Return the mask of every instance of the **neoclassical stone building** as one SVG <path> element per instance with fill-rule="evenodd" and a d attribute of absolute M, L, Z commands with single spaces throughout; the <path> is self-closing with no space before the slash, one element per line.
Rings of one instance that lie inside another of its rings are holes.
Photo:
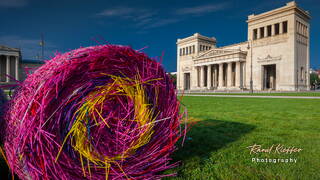
<path fill-rule="evenodd" d="M 10 86 L 6 86 L 6 85 L 10 85 L 18 83 L 15 80 L 23 81 L 27 76 L 26 70 L 29 74 L 31 74 L 39 67 L 44 63 L 44 61 L 38 60 L 25 60 L 27 59 L 22 60 L 21 53 L 20 49 L 0 45 L 0 86 L 4 86 L 3 89 L 11 89 Z"/>
<path fill-rule="evenodd" d="M 8 47 L 4 46 L 0 46 L 0 85 L 3 85 L 8 84 L 14 82 L 13 78 L 14 79 L 19 80 L 20 78 L 20 71 L 19 73 L 20 67 L 20 60 L 21 54 L 19 49 L 15 48 Z M 12 78 L 8 77 L 11 76 Z"/>
<path fill-rule="evenodd" d="M 186 38 L 177 40 L 177 90 L 234 90 L 251 89 L 260 91 L 265 90 L 290 91 L 303 90 L 309 90 L 309 48 L 310 40 L 309 27 L 310 16 L 308 12 L 299 8 L 295 2 L 289 2 L 285 6 L 261 14 L 248 16 L 248 41 L 222 47 L 217 47 L 215 38 L 203 36 L 198 33 Z"/>

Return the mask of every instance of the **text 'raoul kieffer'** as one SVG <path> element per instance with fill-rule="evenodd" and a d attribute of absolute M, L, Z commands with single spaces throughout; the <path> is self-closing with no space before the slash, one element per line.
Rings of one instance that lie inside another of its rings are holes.
<path fill-rule="evenodd" d="M 289 146 L 287 147 L 281 144 L 276 144 L 278 145 L 273 144 L 269 147 L 264 148 L 262 145 L 255 144 L 247 147 L 250 151 L 250 154 L 269 153 L 270 155 L 271 153 L 276 154 L 290 154 L 299 152 L 303 150 L 304 149 L 293 146 Z"/>

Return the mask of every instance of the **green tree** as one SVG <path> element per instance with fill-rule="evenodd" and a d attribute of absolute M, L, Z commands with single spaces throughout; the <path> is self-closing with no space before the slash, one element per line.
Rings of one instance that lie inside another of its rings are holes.
<path fill-rule="evenodd" d="M 320 85 L 320 80 L 318 74 L 314 73 L 311 73 L 310 76 L 310 84 L 312 88 L 314 85 Z"/>
<path fill-rule="evenodd" d="M 175 87 L 176 87 L 176 84 L 177 78 L 176 74 L 173 74 L 169 73 L 169 75 L 172 80 Z"/>

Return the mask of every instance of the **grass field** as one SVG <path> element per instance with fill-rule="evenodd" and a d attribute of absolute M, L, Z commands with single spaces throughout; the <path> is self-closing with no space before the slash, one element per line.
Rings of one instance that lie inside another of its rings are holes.
<path fill-rule="evenodd" d="M 187 140 L 183 147 L 176 151 L 173 157 L 174 161 L 181 161 L 181 166 L 165 173 L 177 172 L 178 176 L 170 179 L 217 179 L 236 180 L 241 179 L 245 180 L 250 179 L 302 179 L 311 180 L 320 178 L 320 158 L 319 154 L 320 146 L 320 123 L 319 100 L 291 99 L 274 99 L 242 98 L 200 97 L 184 97 L 183 102 L 188 109 L 190 119 L 198 122 L 191 129 L 188 134 Z M 293 154 L 268 154 L 250 155 L 249 151 L 246 147 L 255 144 L 260 144 L 264 147 L 268 147 L 274 144 L 282 144 L 286 146 L 293 146 L 304 149 L 301 152 Z M 255 163 L 250 161 L 252 157 L 263 158 L 296 158 L 298 163 Z"/>
<path fill-rule="evenodd" d="M 246 93 L 247 92 L 241 93 L 236 93 L 232 92 L 228 93 L 219 92 L 211 93 L 210 92 L 206 93 L 200 93 L 202 92 L 196 93 L 190 93 L 193 94 L 197 94 L 214 95 L 243 95 L 260 96 L 305 96 L 314 97 L 318 97 L 320 96 L 320 92 L 318 91 L 310 91 L 308 92 L 269 92 L 271 93 L 262 92 Z"/>

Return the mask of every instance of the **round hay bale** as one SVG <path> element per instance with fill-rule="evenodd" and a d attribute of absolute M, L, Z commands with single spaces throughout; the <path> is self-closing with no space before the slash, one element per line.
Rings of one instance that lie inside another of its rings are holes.
<path fill-rule="evenodd" d="M 92 47 L 82 48 L 58 55 L 44 64 L 25 80 L 16 90 L 10 102 L 6 116 L 7 125 L 5 139 L 5 150 L 10 169 L 22 179 L 138 179 L 157 179 L 168 175 L 160 174 L 164 170 L 175 167 L 177 163 L 170 164 L 170 154 L 176 149 L 175 144 L 181 136 L 180 129 L 180 122 L 179 103 L 173 83 L 160 64 L 143 53 L 136 51 L 129 47 L 114 45 L 102 45 Z"/>

